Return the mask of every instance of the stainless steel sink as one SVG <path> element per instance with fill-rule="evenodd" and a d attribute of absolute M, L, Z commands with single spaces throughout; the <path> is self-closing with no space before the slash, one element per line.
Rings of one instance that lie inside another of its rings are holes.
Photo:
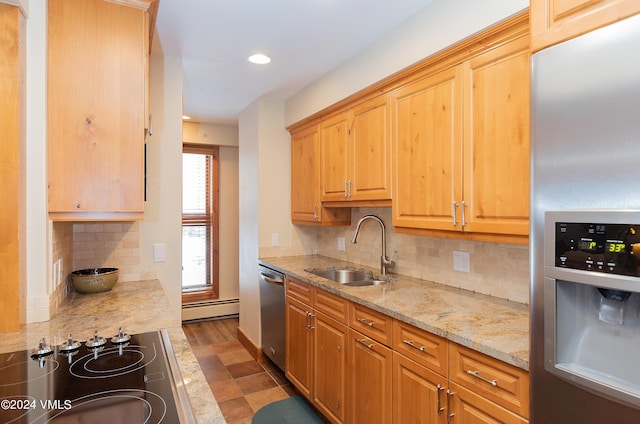
<path fill-rule="evenodd" d="M 348 269 L 307 269 L 306 271 L 313 274 L 333 281 L 348 286 L 368 286 L 388 283 L 390 281 L 387 280 L 375 278 L 372 272 Z"/>
<path fill-rule="evenodd" d="M 343 284 L 347 286 L 367 286 L 383 284 L 387 284 L 389 281 L 377 279 L 366 279 L 368 280 L 355 281 L 344 283 Z"/>
<path fill-rule="evenodd" d="M 369 280 L 373 279 L 373 274 L 370 272 L 356 270 L 346 269 L 313 269 L 311 270 L 306 270 L 306 271 L 318 276 L 337 282 L 341 284 L 345 284 L 354 282 L 359 281 Z"/>

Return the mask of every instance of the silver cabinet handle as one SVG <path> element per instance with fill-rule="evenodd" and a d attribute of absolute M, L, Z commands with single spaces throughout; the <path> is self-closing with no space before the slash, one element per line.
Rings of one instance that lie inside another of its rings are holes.
<path fill-rule="evenodd" d="M 366 339 L 356 339 L 357 341 L 358 342 L 363 345 L 370 349 L 373 349 L 373 344 L 369 344 Z"/>
<path fill-rule="evenodd" d="M 280 279 L 271 278 L 263 273 L 260 273 L 260 275 L 265 281 L 265 282 L 276 285 L 282 286 L 284 285 L 284 281 Z"/>
<path fill-rule="evenodd" d="M 316 220 L 318 219 L 317 206 L 317 204 L 314 204 L 313 207 L 313 219 Z"/>
<path fill-rule="evenodd" d="M 451 397 L 453 397 L 454 393 L 449 389 L 447 389 L 447 409 L 449 412 L 447 416 L 447 423 L 450 423 L 451 419 L 455 414 L 451 412 L 451 408 L 450 401 Z"/>
<path fill-rule="evenodd" d="M 480 375 L 478 371 L 475 371 L 467 370 L 466 373 L 479 379 L 482 381 L 483 381 L 492 385 L 493 386 L 497 386 L 497 380 L 490 380 Z"/>
<path fill-rule="evenodd" d="M 314 317 L 313 313 L 306 311 L 305 310 L 306 318 L 306 328 L 308 331 L 312 331 L 314 328 L 314 326 L 312 324 L 312 320 Z"/>
<path fill-rule="evenodd" d="M 465 219 L 465 209 L 466 205 L 465 201 L 462 201 L 461 206 L 462 215 L 461 217 L 462 223 L 461 221 L 461 226 L 464 228 L 466 224 Z"/>
<path fill-rule="evenodd" d="M 348 198 L 348 181 L 346 180 L 344 180 L 344 189 L 345 197 Z"/>
<path fill-rule="evenodd" d="M 422 352 L 426 351 L 424 346 L 419 346 L 415 344 L 414 344 L 412 340 L 403 340 L 403 344 L 404 343 Z"/>
<path fill-rule="evenodd" d="M 346 197 L 351 198 L 352 196 L 352 181 L 350 180 L 348 180 L 348 196 Z"/>
<path fill-rule="evenodd" d="M 456 214 L 457 204 L 454 200 L 452 203 L 452 211 L 453 225 L 454 227 L 457 226 L 457 219 Z"/>
<path fill-rule="evenodd" d="M 368 320 L 364 318 L 357 318 L 357 321 L 362 323 L 370 327 L 374 327 L 375 323 L 374 321 Z"/>
<path fill-rule="evenodd" d="M 441 413 L 445 410 L 445 408 L 441 406 L 441 397 L 440 393 L 446 389 L 439 384 L 437 386 L 437 412 L 440 417 Z"/>

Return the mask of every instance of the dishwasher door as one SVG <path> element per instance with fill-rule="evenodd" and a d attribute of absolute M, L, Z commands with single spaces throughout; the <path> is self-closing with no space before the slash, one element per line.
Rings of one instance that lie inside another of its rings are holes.
<path fill-rule="evenodd" d="M 261 329 L 262 349 L 266 356 L 272 360 L 281 370 L 285 371 L 285 334 L 286 330 L 285 323 L 285 278 L 284 274 L 260 265 L 259 270 L 260 301 L 261 305 Z"/>

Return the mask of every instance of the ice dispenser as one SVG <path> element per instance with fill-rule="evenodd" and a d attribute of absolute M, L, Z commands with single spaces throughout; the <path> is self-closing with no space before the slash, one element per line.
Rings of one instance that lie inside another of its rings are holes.
<path fill-rule="evenodd" d="M 640 367 L 638 363 L 640 352 L 640 210 L 612 211 L 596 210 L 547 212 L 545 216 L 545 284 L 544 288 L 545 316 L 545 370 L 578 386 L 640 409 Z"/>

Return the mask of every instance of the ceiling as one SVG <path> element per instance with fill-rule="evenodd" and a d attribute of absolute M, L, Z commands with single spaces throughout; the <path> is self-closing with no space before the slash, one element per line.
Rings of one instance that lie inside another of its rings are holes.
<path fill-rule="evenodd" d="M 197 122 L 214 123 L 236 123 L 239 113 L 259 97 L 266 95 L 286 99 L 362 50 L 428 4 L 430 0 L 160 0 L 152 52 L 181 59 L 183 74 L 183 112 Z M 254 65 L 246 59 L 256 52 L 266 53 L 273 61 L 266 65 Z"/>

